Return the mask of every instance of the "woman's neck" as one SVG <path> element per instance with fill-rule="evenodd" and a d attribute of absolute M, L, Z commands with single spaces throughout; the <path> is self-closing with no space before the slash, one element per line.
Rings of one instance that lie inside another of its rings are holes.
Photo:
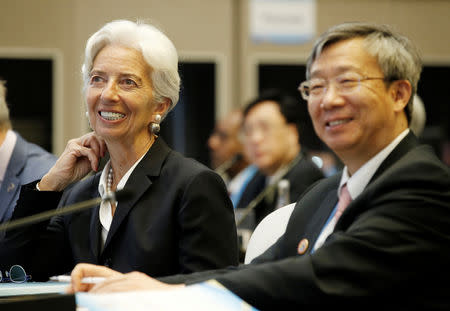
<path fill-rule="evenodd" d="M 110 157 L 110 164 L 113 170 L 114 174 L 114 184 L 116 185 L 131 167 L 148 151 L 155 141 L 156 137 L 152 135 L 147 141 L 142 141 L 131 144 L 125 144 L 114 142 L 107 143 L 107 145 Z"/>

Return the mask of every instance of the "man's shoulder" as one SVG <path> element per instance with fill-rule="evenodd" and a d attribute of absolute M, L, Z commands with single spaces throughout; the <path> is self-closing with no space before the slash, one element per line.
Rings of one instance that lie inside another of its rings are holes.
<path fill-rule="evenodd" d="M 9 169 L 17 172 L 24 184 L 40 178 L 53 166 L 57 159 L 53 154 L 45 150 L 41 147 L 33 143 L 27 141 L 17 134 L 17 140 L 10 162 Z"/>
<path fill-rule="evenodd" d="M 386 183 L 392 181 L 403 182 L 408 185 L 414 182 L 422 182 L 422 188 L 424 188 L 431 183 L 435 183 L 439 181 L 450 182 L 450 170 L 436 155 L 431 147 L 427 145 L 418 145 L 407 152 L 394 163 L 381 173 L 378 179 Z"/>
<path fill-rule="evenodd" d="M 339 223 L 341 230 L 352 224 L 355 218 L 370 210 L 370 216 L 376 213 L 383 216 L 379 219 L 387 220 L 399 226 L 408 226 L 414 230 L 418 230 L 417 223 L 423 228 L 428 227 L 437 232 L 437 225 L 444 223 L 438 220 L 448 219 L 448 205 L 450 201 L 450 171 L 435 155 L 431 147 L 423 145 L 419 145 L 410 149 L 372 180 L 357 198 L 353 207 L 349 204 L 349 213 L 343 216 Z M 371 224 L 369 219 L 377 219 L 370 217 L 360 217 L 359 227 L 365 222 Z M 439 226 L 439 230 L 444 230 L 448 235 L 448 226 Z"/>
<path fill-rule="evenodd" d="M 17 133 L 17 139 L 15 149 L 23 151 L 26 157 L 28 162 L 33 165 L 40 164 L 45 166 L 50 162 L 52 166 L 56 162 L 57 158 L 55 155 L 46 150 L 40 146 L 36 144 L 26 140 Z"/>

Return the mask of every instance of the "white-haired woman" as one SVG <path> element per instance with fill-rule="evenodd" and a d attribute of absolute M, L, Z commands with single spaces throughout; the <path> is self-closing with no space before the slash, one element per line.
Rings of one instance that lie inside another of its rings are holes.
<path fill-rule="evenodd" d="M 151 25 L 123 20 L 118 20 L 107 24 L 91 36 L 86 45 L 85 60 L 82 69 L 89 122 L 93 132 L 70 141 L 57 162 L 41 180 L 25 186 L 12 219 L 100 196 L 106 192 L 127 189 L 132 190 L 132 197 L 118 202 L 104 202 L 91 210 L 71 215 L 54 217 L 51 221 L 8 232 L 0 254 L 0 265 L 21 264 L 34 279 L 46 279 L 52 275 L 70 272 L 76 263 L 85 262 L 104 265 L 123 272 L 138 270 L 153 276 L 160 276 L 191 272 L 237 264 L 237 244 L 233 210 L 224 185 L 219 176 L 202 165 L 171 150 L 157 134 L 160 122 L 178 101 L 180 79 L 178 73 L 178 57 L 172 42 L 160 31 Z M 110 160 L 102 171 L 84 179 L 89 172 L 98 170 L 99 161 L 108 151 Z"/>

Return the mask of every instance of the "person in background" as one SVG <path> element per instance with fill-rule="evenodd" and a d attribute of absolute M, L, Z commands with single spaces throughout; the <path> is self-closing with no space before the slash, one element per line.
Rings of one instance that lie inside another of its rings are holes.
<path fill-rule="evenodd" d="M 37 145 L 26 141 L 21 135 L 13 130 L 9 115 L 9 111 L 6 100 L 6 90 L 5 81 L 0 80 L 0 223 L 4 222 L 10 219 L 20 193 L 21 186 L 42 177 L 56 162 L 56 156 Z"/>
<path fill-rule="evenodd" d="M 251 233 L 263 218 L 280 206 L 289 204 L 296 201 L 301 194 L 316 181 L 324 177 L 320 169 L 306 156 L 301 144 L 301 128 L 305 117 L 299 108 L 299 101 L 293 97 L 275 89 L 271 89 L 263 92 L 246 106 L 244 110 L 244 119 L 242 129 L 242 138 L 245 150 L 250 162 L 257 167 L 258 171 L 245 188 L 236 209 L 236 213 L 241 249 L 241 260 Z M 278 187 L 281 180 L 287 180 L 286 199 L 280 197 Z M 282 198 L 282 203 L 278 203 Z"/>
<path fill-rule="evenodd" d="M 156 280 L 136 272 L 124 275 L 103 267 L 79 264 L 72 272 L 72 290 L 89 290 L 96 292 L 127 291 L 139 289 L 170 289 L 207 280 L 214 280 L 258 309 L 300 310 L 308 307 L 318 311 L 341 307 L 347 310 L 449 310 L 448 280 L 450 276 L 450 170 L 439 159 L 430 146 L 420 144 L 412 131 L 408 129 L 411 114 L 410 110 L 422 67 L 418 51 L 411 41 L 385 25 L 358 23 L 343 23 L 331 28 L 317 39 L 307 64 L 307 81 L 302 83 L 300 89 L 308 104 L 308 110 L 318 137 L 339 156 L 345 166 L 342 172 L 320 181 L 302 196 L 295 207 L 283 236 L 264 253 L 247 265 L 242 265 L 235 269 L 224 269 L 183 276 L 179 275 Z M 111 278 L 95 286 L 80 283 L 82 276 L 111 276 Z M 165 282 L 182 284 L 170 285 Z"/>
<path fill-rule="evenodd" d="M 243 116 L 241 109 L 234 109 L 216 123 L 215 127 L 208 140 L 208 146 L 210 151 L 211 167 L 225 180 L 232 204 L 236 207 L 239 202 L 243 190 L 248 182 L 256 172 L 256 167 L 249 164 L 243 151 L 243 147 L 239 137 Z"/>
<path fill-rule="evenodd" d="M 415 94 L 413 98 L 412 112 L 410 125 L 409 126 L 411 130 L 416 136 L 420 138 L 422 135 L 425 128 L 426 120 L 426 113 L 425 106 L 422 100 L 419 95 Z"/>
<path fill-rule="evenodd" d="M 64 216 L 55 216 L 49 221 L 7 231 L 0 249 L 0 270 L 19 263 L 36 280 L 47 280 L 50 276 L 70 272 L 75 264 L 83 262 L 105 265 L 122 272 L 137 270 L 152 275 L 162 276 L 236 265 L 238 261 L 236 230 L 233 209 L 224 184 L 219 175 L 201 164 L 170 149 L 158 134 L 160 123 L 178 101 L 180 82 L 176 49 L 166 35 L 152 25 L 124 20 L 117 20 L 106 24 L 89 38 L 86 45 L 84 62 L 82 69 L 88 119 L 93 132 L 69 141 L 64 151 L 55 164 L 41 179 L 24 186 L 12 219 L 107 195 L 118 190 L 127 190 L 132 194 L 118 202 L 105 200 L 93 209 Z M 102 171 L 97 171 L 99 161 L 108 151 L 110 159 Z M 93 170 L 94 175 L 85 178 Z"/>

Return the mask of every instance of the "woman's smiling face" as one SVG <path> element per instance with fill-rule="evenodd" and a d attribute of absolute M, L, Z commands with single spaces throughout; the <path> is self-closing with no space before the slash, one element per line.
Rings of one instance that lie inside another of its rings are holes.
<path fill-rule="evenodd" d="M 152 69 L 145 61 L 141 53 L 134 49 L 116 45 L 106 45 L 95 57 L 86 91 L 86 99 L 90 123 L 93 130 L 106 140 L 121 141 L 128 144 L 142 142 L 151 138 L 148 127 L 152 119 L 154 110 L 152 82 L 150 76 Z"/>

